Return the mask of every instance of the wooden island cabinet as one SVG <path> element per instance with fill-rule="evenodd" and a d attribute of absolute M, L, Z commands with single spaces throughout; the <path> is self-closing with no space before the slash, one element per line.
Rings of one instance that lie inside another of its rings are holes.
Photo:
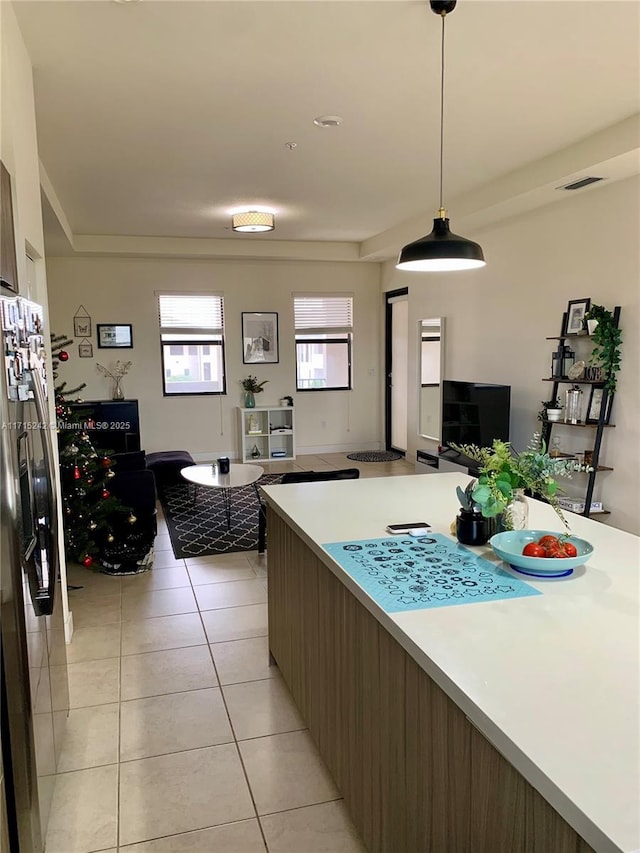
<path fill-rule="evenodd" d="M 322 547 L 323 543 L 384 537 L 386 523 L 423 516 L 444 534 L 456 510 L 455 485 L 467 482 L 464 476 L 445 474 L 428 477 L 406 477 L 267 487 L 268 527 L 269 648 L 343 797 L 367 849 L 378 853 L 580 853 L 636 850 L 640 847 L 637 810 L 638 681 L 637 666 L 637 587 L 630 564 L 638 554 L 638 539 L 579 517 L 575 532 L 597 545 L 590 564 L 562 581 L 525 579 L 542 590 L 542 596 L 387 614 Z M 535 527 L 558 529 L 551 507 L 532 501 L 531 514 Z M 608 652 L 620 642 L 621 658 L 612 665 Z M 601 643 L 604 621 L 615 635 Z M 489 547 L 475 550 L 497 563 Z M 616 556 L 626 568 L 617 576 Z M 614 729 L 607 729 L 607 712 Z"/>

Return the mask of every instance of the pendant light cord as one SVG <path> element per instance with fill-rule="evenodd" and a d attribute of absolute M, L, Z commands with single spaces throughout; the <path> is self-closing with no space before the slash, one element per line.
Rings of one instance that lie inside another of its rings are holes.
<path fill-rule="evenodd" d="M 444 85 L 445 63 L 445 22 L 446 12 L 441 14 L 442 19 L 441 42 L 441 75 L 440 98 L 441 102 L 440 107 L 440 185 L 439 194 L 440 198 L 439 207 L 439 214 L 441 218 L 445 219 L 445 212 L 443 208 L 443 162 L 444 140 Z"/>

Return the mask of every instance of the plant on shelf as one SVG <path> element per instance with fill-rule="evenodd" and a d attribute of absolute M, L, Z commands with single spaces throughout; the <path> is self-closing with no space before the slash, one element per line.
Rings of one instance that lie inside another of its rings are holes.
<path fill-rule="evenodd" d="M 264 380 L 263 382 L 259 383 L 256 376 L 249 375 L 249 376 L 241 380 L 241 384 L 244 391 L 244 402 L 245 408 L 255 408 L 255 394 L 261 392 L 264 386 L 270 380 Z"/>
<path fill-rule="evenodd" d="M 265 380 L 259 384 L 257 380 L 257 377 L 250 375 L 240 381 L 244 390 L 255 394 L 263 391 L 264 386 L 270 380 Z"/>
<path fill-rule="evenodd" d="M 562 410 L 562 404 L 559 398 L 557 396 L 556 398 L 548 401 L 541 401 L 542 408 L 538 413 L 537 418 L 539 421 L 558 420 L 560 419 L 560 414 Z M 549 414 L 550 411 L 555 414 L 550 417 Z"/>
<path fill-rule="evenodd" d="M 556 476 L 570 476 L 572 472 L 593 470 L 588 466 L 582 465 L 575 460 L 553 458 L 546 451 L 546 447 L 539 434 L 535 433 L 526 450 L 516 454 L 509 443 L 496 439 L 491 448 L 474 445 L 451 445 L 454 449 L 480 464 L 480 475 L 471 492 L 472 501 L 479 506 L 484 517 L 490 518 L 504 514 L 514 499 L 525 490 L 547 501 L 554 509 L 567 529 L 567 523 L 557 501 L 557 495 L 560 490 Z M 510 520 L 507 512 L 506 527 L 510 527 Z"/>
<path fill-rule="evenodd" d="M 591 305 L 589 311 L 585 316 L 585 320 L 597 320 L 597 325 L 592 336 L 594 347 L 588 363 L 600 365 L 603 369 L 605 380 L 605 386 L 612 394 L 616 389 L 616 375 L 621 365 L 621 357 L 620 348 L 622 341 L 621 329 L 616 326 L 613 313 L 599 305 Z"/>

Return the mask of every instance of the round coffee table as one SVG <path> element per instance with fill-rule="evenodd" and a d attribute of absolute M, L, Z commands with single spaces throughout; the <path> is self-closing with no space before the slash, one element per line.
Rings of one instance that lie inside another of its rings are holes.
<path fill-rule="evenodd" d="M 195 485 L 194 504 L 197 497 L 197 488 L 200 486 L 208 488 L 222 489 L 228 530 L 231 528 L 231 489 L 253 484 L 259 502 L 259 494 L 256 483 L 265 471 L 261 466 L 251 464 L 244 464 L 230 463 L 229 474 L 220 474 L 217 467 L 210 464 L 195 465 L 183 468 L 180 472 L 183 478 Z"/>

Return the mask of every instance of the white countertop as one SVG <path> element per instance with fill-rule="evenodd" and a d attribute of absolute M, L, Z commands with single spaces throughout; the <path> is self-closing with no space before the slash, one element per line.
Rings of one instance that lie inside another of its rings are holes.
<path fill-rule="evenodd" d="M 470 477 L 454 473 L 270 486 L 261 489 L 272 506 L 463 711 L 472 722 L 598 853 L 640 851 L 640 650 L 639 611 L 640 538 L 568 512 L 572 532 L 592 543 L 596 551 L 590 561 L 567 578 L 542 580 L 517 575 L 544 595 L 388 614 L 320 547 L 322 543 L 386 536 L 386 524 L 427 520 L 436 532 L 447 534 L 459 507 L 454 487 L 468 483 Z M 530 499 L 529 527 L 562 531 L 556 513 L 547 505 Z M 489 545 L 471 550 L 499 564 Z"/>

